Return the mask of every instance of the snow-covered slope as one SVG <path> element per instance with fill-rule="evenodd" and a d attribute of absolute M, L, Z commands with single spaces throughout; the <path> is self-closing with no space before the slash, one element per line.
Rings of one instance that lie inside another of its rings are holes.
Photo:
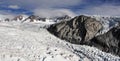
<path fill-rule="evenodd" d="M 9 19 L 15 18 L 14 17 L 14 15 L 4 15 L 0 14 L 0 22 L 4 22 L 4 20 L 8 18 Z"/>
<path fill-rule="evenodd" d="M 99 35 L 100 34 L 104 34 L 105 33 L 115 26 L 117 26 L 120 22 L 120 17 L 116 16 L 105 16 L 95 15 L 93 16 L 89 16 L 93 18 L 94 18 L 99 21 L 100 21 L 103 26 L 103 29 L 97 34 Z"/>
<path fill-rule="evenodd" d="M 43 24 L 29 23 L 10 22 L 9 22 L 1 22 L 0 25 L 0 61 L 120 61 L 120 58 L 112 55 L 108 53 L 105 53 L 93 47 L 91 47 L 83 45 L 76 45 L 63 41 L 65 40 L 59 40 L 61 39 L 57 38 L 51 34 L 45 29 L 41 27 Z M 46 27 L 47 25 L 44 24 Z"/>
<path fill-rule="evenodd" d="M 0 32 L 1 36 L 0 34 L 0 61 L 78 61 L 79 59 L 79 57 L 71 52 L 72 51 L 69 51 L 65 45 L 66 43 L 61 41 L 47 32 L 45 29 L 40 29 L 40 31 L 36 32 L 34 32 L 33 28 L 32 30 L 28 29 L 28 28 L 27 26 L 27 31 L 23 26 L 22 29 L 18 26 L 12 27 L 14 26 L 9 24 L 3 23 L 1 23 L 0 28 L 1 29 Z M 30 29 L 31 28 L 35 26 L 36 25 L 28 25 Z M 36 29 L 35 27 L 34 29 Z"/>

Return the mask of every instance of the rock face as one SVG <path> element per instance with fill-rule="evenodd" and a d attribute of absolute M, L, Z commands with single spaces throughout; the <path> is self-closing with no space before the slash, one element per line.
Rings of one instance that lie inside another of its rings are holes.
<path fill-rule="evenodd" d="M 102 27 L 101 23 L 97 21 L 93 18 L 91 18 L 86 16 L 80 15 L 82 16 L 78 16 L 74 18 L 69 21 L 63 21 L 59 23 L 52 25 L 48 28 L 48 31 L 58 37 L 62 39 L 64 39 L 72 43 L 79 44 L 85 43 L 89 43 L 89 40 L 93 38 L 96 34 Z"/>
<path fill-rule="evenodd" d="M 120 57 L 120 26 L 116 26 L 118 27 L 115 27 L 110 30 L 106 33 L 102 35 L 100 35 L 92 39 L 90 44 L 93 46 L 94 46 L 106 52 L 107 52 L 111 53 L 115 55 L 119 55 Z"/>

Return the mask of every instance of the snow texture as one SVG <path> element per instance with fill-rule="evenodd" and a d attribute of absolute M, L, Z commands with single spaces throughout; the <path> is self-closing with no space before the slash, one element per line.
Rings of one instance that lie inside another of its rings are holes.
<path fill-rule="evenodd" d="M 116 56 L 101 51 L 96 48 L 83 45 L 78 45 L 72 44 L 63 40 L 61 40 L 48 32 L 45 28 L 46 26 L 50 26 L 43 23 L 33 23 L 35 22 L 30 23 L 12 22 L 1 22 L 0 25 L 0 61 L 120 61 L 120 58 Z"/>

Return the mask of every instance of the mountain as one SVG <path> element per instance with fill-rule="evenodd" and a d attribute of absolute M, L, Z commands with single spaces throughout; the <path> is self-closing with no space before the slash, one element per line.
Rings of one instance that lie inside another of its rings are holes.
<path fill-rule="evenodd" d="M 48 31 L 60 38 L 63 39 L 64 39 L 72 43 L 79 44 L 84 43 L 82 42 L 86 42 L 95 36 L 100 29 L 102 28 L 102 24 L 99 22 L 95 20 L 97 19 L 92 18 L 82 15 L 80 16 L 78 16 L 68 21 L 63 21 L 59 23 L 51 25 L 48 29 Z"/>
<path fill-rule="evenodd" d="M 59 22 L 64 20 L 68 20 L 72 18 L 71 17 L 67 15 L 62 16 L 58 17 L 59 16 L 49 18 L 45 17 L 41 17 L 34 15 L 26 16 L 28 15 L 17 15 L 19 16 L 10 17 L 12 18 L 9 17 L 5 17 L 5 18 L 1 16 L 2 20 L 1 18 L 1 21 L 8 21 L 7 19 L 9 19 L 9 21 L 17 21 L 26 22 L 52 22 L 50 23 Z"/>
<path fill-rule="evenodd" d="M 74 44 L 85 45 L 93 46 L 98 48 L 99 49 L 108 53 L 108 52 L 113 54 L 116 55 L 120 56 L 120 37 L 119 39 L 120 33 L 120 18 L 114 17 L 92 17 L 81 15 L 76 17 L 75 17 L 72 19 L 68 21 L 64 21 L 54 24 L 51 25 L 48 29 L 49 32 L 54 35 L 63 40 L 65 40 L 69 42 Z"/>
<path fill-rule="evenodd" d="M 48 26 L 46 24 L 40 23 L 29 22 L 25 23 L 21 23 L 18 21 L 13 21 L 11 22 L 0 22 L 0 61 L 119 61 L 120 59 L 120 57 L 113 55 L 109 53 L 106 53 L 92 46 L 83 45 L 73 44 L 60 39 L 51 34 L 46 28 L 42 28 L 40 27 L 44 25 Z"/>
<path fill-rule="evenodd" d="M 16 21 L 20 21 L 25 20 L 25 18 L 29 17 L 26 15 L 19 15 L 17 16 L 16 16 L 12 19 L 10 20 Z"/>

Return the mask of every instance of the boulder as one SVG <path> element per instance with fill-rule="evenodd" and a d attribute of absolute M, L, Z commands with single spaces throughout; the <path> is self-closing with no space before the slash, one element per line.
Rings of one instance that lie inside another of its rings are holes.
<path fill-rule="evenodd" d="M 78 44 L 89 43 L 89 39 L 90 41 L 102 27 L 101 23 L 95 19 L 93 18 L 88 17 L 83 15 L 79 16 L 78 16 L 68 21 L 63 21 L 59 23 L 51 25 L 47 30 L 51 33 L 60 38 L 72 43 Z"/>

